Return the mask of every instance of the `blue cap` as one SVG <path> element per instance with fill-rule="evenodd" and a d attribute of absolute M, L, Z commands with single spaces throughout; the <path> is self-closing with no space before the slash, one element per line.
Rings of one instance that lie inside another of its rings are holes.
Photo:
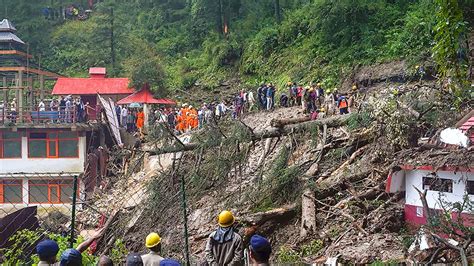
<path fill-rule="evenodd" d="M 172 259 L 165 259 L 161 261 L 160 262 L 159 266 L 178 266 L 182 265 L 176 260 Z"/>
<path fill-rule="evenodd" d="M 258 257 L 260 259 L 263 261 L 268 261 L 271 253 L 272 251 L 271 245 L 267 239 L 259 235 L 253 235 L 250 240 L 250 245 L 251 249 Z"/>
<path fill-rule="evenodd" d="M 61 266 L 81 266 L 82 264 L 82 257 L 80 252 L 75 249 L 67 249 L 61 254 L 60 263 Z"/>
<path fill-rule="evenodd" d="M 44 240 L 38 243 L 36 247 L 36 252 L 40 258 L 49 258 L 57 255 L 59 248 L 58 244 L 54 241 L 49 239 L 45 240 Z"/>
<path fill-rule="evenodd" d="M 143 261 L 140 254 L 138 253 L 132 253 L 128 255 L 126 259 L 126 265 L 129 266 L 144 266 Z"/>

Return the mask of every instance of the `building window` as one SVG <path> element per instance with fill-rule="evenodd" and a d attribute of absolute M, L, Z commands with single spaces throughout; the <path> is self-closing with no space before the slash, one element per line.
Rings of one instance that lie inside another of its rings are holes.
<path fill-rule="evenodd" d="M 434 191 L 444 192 L 451 193 L 453 192 L 453 180 L 449 179 L 445 179 L 436 177 L 423 177 L 423 189 Z"/>
<path fill-rule="evenodd" d="M 21 134 L 17 132 L 0 132 L 0 158 L 21 158 Z"/>
<path fill-rule="evenodd" d="M 466 190 L 468 195 L 474 195 L 474 180 L 467 180 L 466 186 Z"/>
<path fill-rule="evenodd" d="M 73 187 L 73 179 L 65 179 L 63 180 L 29 180 L 29 203 L 46 203 L 51 204 L 68 203 L 72 203 Z"/>
<path fill-rule="evenodd" d="M 23 202 L 22 195 L 22 180 L 0 180 L 0 203 L 21 203 Z"/>
<path fill-rule="evenodd" d="M 30 132 L 28 140 L 28 153 L 30 158 L 78 158 L 78 136 L 76 132 L 51 132 L 47 133 L 41 132 Z"/>

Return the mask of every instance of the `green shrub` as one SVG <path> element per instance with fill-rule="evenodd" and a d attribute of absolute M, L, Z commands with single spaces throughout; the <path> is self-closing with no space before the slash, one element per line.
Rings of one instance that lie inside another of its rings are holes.
<path fill-rule="evenodd" d="M 9 239 L 13 244 L 8 248 L 0 250 L 0 254 L 3 254 L 3 262 L 6 265 L 13 265 L 36 264 L 40 261 L 36 254 L 25 254 L 24 251 L 34 246 L 46 234 L 49 239 L 56 241 L 59 247 L 58 259 L 62 252 L 69 248 L 69 237 L 62 236 L 58 234 L 51 233 L 47 233 L 41 230 L 36 230 L 34 231 L 25 229 L 17 232 Z M 86 252 L 82 252 L 82 261 L 84 265 L 96 265 L 98 258 Z M 73 246 L 76 247 L 85 240 L 79 236 Z"/>
<path fill-rule="evenodd" d="M 125 244 L 121 238 L 115 240 L 114 246 L 111 250 L 110 254 L 110 258 L 116 265 L 120 265 L 124 262 L 123 260 L 125 257 L 129 252 L 127 248 L 126 249 Z"/>
<path fill-rule="evenodd" d="M 277 253 L 276 254 L 276 261 L 279 263 L 295 263 L 300 261 L 302 259 L 301 258 L 297 251 L 296 251 L 289 247 L 285 246 L 281 246 Z"/>

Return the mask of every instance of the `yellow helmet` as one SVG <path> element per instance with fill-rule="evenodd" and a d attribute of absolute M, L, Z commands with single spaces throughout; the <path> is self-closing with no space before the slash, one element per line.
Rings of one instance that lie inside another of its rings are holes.
<path fill-rule="evenodd" d="M 353 85 L 352 88 L 352 90 L 357 90 L 357 86 L 355 85 Z"/>
<path fill-rule="evenodd" d="M 145 245 L 147 248 L 151 248 L 156 246 L 161 243 L 161 238 L 157 233 L 153 232 L 146 237 Z"/>
<path fill-rule="evenodd" d="M 317 83 L 317 86 L 321 86 L 321 83 Z"/>
<path fill-rule="evenodd" d="M 321 112 L 325 112 L 325 108 L 321 108 L 320 111 Z"/>
<path fill-rule="evenodd" d="M 224 227 L 224 228 L 229 227 L 233 225 L 235 221 L 235 217 L 233 215 L 230 211 L 224 210 L 218 216 L 218 222 L 219 226 Z"/>

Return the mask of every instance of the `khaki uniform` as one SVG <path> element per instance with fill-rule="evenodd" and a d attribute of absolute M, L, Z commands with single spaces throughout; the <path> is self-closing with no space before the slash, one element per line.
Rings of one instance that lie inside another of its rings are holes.
<path fill-rule="evenodd" d="M 143 261 L 143 265 L 146 266 L 159 266 L 161 261 L 165 258 L 162 257 L 157 253 L 153 251 L 148 252 L 150 253 L 141 256 Z"/>
<path fill-rule="evenodd" d="M 215 232 L 210 234 L 207 242 L 205 252 L 207 262 L 209 266 L 238 265 L 243 265 L 243 242 L 241 236 L 233 231 L 233 236 L 231 240 L 223 243 L 219 243 L 213 239 Z"/>

